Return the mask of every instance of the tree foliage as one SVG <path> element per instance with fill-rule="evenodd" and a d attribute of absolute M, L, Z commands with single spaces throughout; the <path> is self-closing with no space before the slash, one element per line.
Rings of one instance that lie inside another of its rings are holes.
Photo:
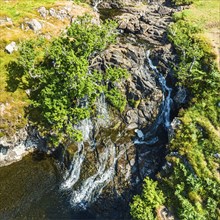
<path fill-rule="evenodd" d="M 144 220 L 149 219 L 147 220 L 152 220 L 156 218 L 156 209 L 162 205 L 165 201 L 164 195 L 163 195 L 162 191 L 158 189 L 157 184 L 157 182 L 155 182 L 147 177 L 144 180 L 143 190 L 141 195 L 135 195 L 133 199 L 133 203 L 130 204 L 131 212 L 133 219 L 138 220 Z"/>
<path fill-rule="evenodd" d="M 115 34 L 116 22 L 108 21 L 101 25 L 97 25 L 93 24 L 90 16 L 84 16 L 77 19 L 63 35 L 53 40 L 50 44 L 43 39 L 36 41 L 27 41 L 22 44 L 20 50 L 20 56 L 17 62 L 17 66 L 20 71 L 17 75 L 19 86 L 25 89 L 30 89 L 30 96 L 32 103 L 29 109 L 29 115 L 34 122 L 41 126 L 43 131 L 47 131 L 56 143 L 60 142 L 66 137 L 80 140 L 83 136 L 74 128 L 80 121 L 93 115 L 95 102 L 98 97 L 103 93 L 110 98 L 111 103 L 117 108 L 121 110 L 121 102 L 117 103 L 112 101 L 115 94 L 119 100 L 123 100 L 123 107 L 126 103 L 125 100 L 118 90 L 115 87 L 116 83 L 127 75 L 125 70 L 108 67 L 106 71 L 101 72 L 90 69 L 89 65 L 90 59 L 106 48 L 110 43 L 114 43 L 116 39 L 116 32 Z M 9 77 L 15 77 L 10 72 L 9 70 Z"/>

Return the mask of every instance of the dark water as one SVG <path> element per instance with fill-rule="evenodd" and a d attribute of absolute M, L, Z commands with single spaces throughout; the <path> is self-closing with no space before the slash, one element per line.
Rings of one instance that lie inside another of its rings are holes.
<path fill-rule="evenodd" d="M 0 168 L 0 220 L 15 219 L 37 219 L 35 220 L 44 219 L 95 219 L 87 213 L 78 213 L 71 208 L 69 204 L 69 199 L 70 193 L 61 191 L 58 189 L 62 180 L 58 166 L 52 158 L 29 155 L 22 160 L 9 166 Z"/>

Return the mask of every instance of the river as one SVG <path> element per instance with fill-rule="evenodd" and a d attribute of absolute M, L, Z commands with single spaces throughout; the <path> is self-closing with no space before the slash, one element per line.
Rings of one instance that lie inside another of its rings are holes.
<path fill-rule="evenodd" d="M 88 212 L 83 212 L 77 213 L 70 206 L 68 193 L 60 190 L 60 186 L 62 178 L 61 171 L 60 173 L 59 168 L 54 159 L 41 155 L 33 154 L 35 155 L 29 155 L 18 162 L 8 166 L 0 168 L 0 220 L 15 219 L 80 219 L 94 219 Z"/>

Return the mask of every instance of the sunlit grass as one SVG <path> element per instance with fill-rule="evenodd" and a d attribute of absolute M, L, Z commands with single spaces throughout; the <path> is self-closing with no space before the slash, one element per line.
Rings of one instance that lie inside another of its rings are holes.
<path fill-rule="evenodd" d="M 201 1 L 197 1 L 189 8 L 191 9 L 184 10 L 184 14 L 186 15 L 186 18 L 193 22 L 194 22 L 206 29 L 207 28 L 220 27 L 220 1 L 218 0 L 199 0 Z"/>
<path fill-rule="evenodd" d="M 56 2 L 56 0 L 10 0 L 6 1 L 4 0 L 0 0 L 1 11 L 0 12 L 0 17 L 7 16 L 13 19 L 13 21 L 16 21 L 24 17 L 33 17 L 33 15 L 37 13 L 36 10 L 39 7 L 43 5 L 43 6 L 48 7 L 54 5 L 52 4 Z"/>

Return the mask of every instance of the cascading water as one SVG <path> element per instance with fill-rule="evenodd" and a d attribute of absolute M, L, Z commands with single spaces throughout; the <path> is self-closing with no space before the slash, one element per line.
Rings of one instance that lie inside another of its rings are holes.
<path fill-rule="evenodd" d="M 95 201 L 102 191 L 102 190 L 112 179 L 114 175 L 114 169 L 116 161 L 116 151 L 114 145 L 112 143 L 107 146 L 106 146 L 104 151 L 100 156 L 97 172 L 92 176 L 85 180 L 79 190 L 73 192 L 72 196 L 71 201 L 72 206 L 76 207 L 77 206 L 85 209 L 91 202 Z M 110 164 L 110 168 L 107 168 L 109 164 Z"/>
<path fill-rule="evenodd" d="M 109 117 L 107 106 L 107 104 L 105 100 L 105 96 L 103 92 L 98 100 L 96 104 L 97 108 L 97 115 L 98 113 L 97 122 L 97 126 L 102 127 L 106 127 L 108 126 L 110 122 Z"/>
<path fill-rule="evenodd" d="M 158 138 L 155 134 L 159 125 L 163 124 L 166 130 L 169 130 L 171 125 L 170 118 L 170 110 L 172 102 L 171 95 L 172 89 L 170 88 L 166 85 L 166 81 L 163 75 L 157 70 L 156 66 L 153 65 L 152 61 L 149 56 L 150 56 L 150 52 L 149 49 L 146 53 L 147 60 L 150 67 L 158 77 L 158 80 L 162 89 L 163 95 L 163 99 L 160 107 L 160 111 L 158 116 L 156 120 L 153 124 L 150 130 L 144 135 L 138 135 L 139 138 L 134 141 L 135 144 L 145 144 L 150 145 L 156 143 L 158 140 Z M 140 130 L 136 130 L 137 135 L 139 132 L 140 134 Z"/>
<path fill-rule="evenodd" d="M 84 160 L 84 146 L 82 142 L 78 144 L 78 150 L 74 156 L 69 170 L 66 173 L 64 177 L 64 181 L 61 186 L 61 189 L 71 189 L 78 180 L 80 176 L 81 168 L 82 164 Z"/>
<path fill-rule="evenodd" d="M 121 150 L 117 153 L 116 147 L 114 143 L 110 140 L 108 140 L 103 148 L 101 153 L 99 153 L 97 162 L 94 162 L 94 166 L 96 166 L 96 172 L 91 176 L 87 178 L 77 187 L 74 185 L 79 181 L 81 169 L 86 153 L 83 143 L 78 144 L 78 152 L 74 155 L 71 167 L 67 172 L 64 178 L 65 179 L 61 186 L 61 189 L 66 190 L 72 190 L 70 203 L 74 208 L 85 209 L 93 202 L 96 200 L 101 193 L 104 187 L 114 178 L 115 172 L 115 167 L 118 160 L 125 152 L 130 146 L 126 146 L 126 149 Z M 167 131 L 170 127 L 170 109 L 172 101 L 171 96 L 172 89 L 166 85 L 166 81 L 162 74 L 156 68 L 149 57 L 151 51 L 147 51 L 146 55 L 150 69 L 153 70 L 157 77 L 163 92 L 163 99 L 160 107 L 160 111 L 156 120 L 149 131 L 145 134 L 140 130 L 136 130 L 138 138 L 134 143 L 137 144 L 144 144 L 151 145 L 157 143 L 159 139 L 156 135 L 157 129 L 162 123 Z M 81 122 L 77 127 L 83 134 L 84 140 L 91 146 L 97 147 L 94 145 L 95 141 L 91 134 L 95 127 L 106 127 L 110 122 L 106 103 L 104 94 L 103 93 L 97 101 L 97 113 L 99 116 L 94 124 L 91 119 L 86 119 Z"/>

